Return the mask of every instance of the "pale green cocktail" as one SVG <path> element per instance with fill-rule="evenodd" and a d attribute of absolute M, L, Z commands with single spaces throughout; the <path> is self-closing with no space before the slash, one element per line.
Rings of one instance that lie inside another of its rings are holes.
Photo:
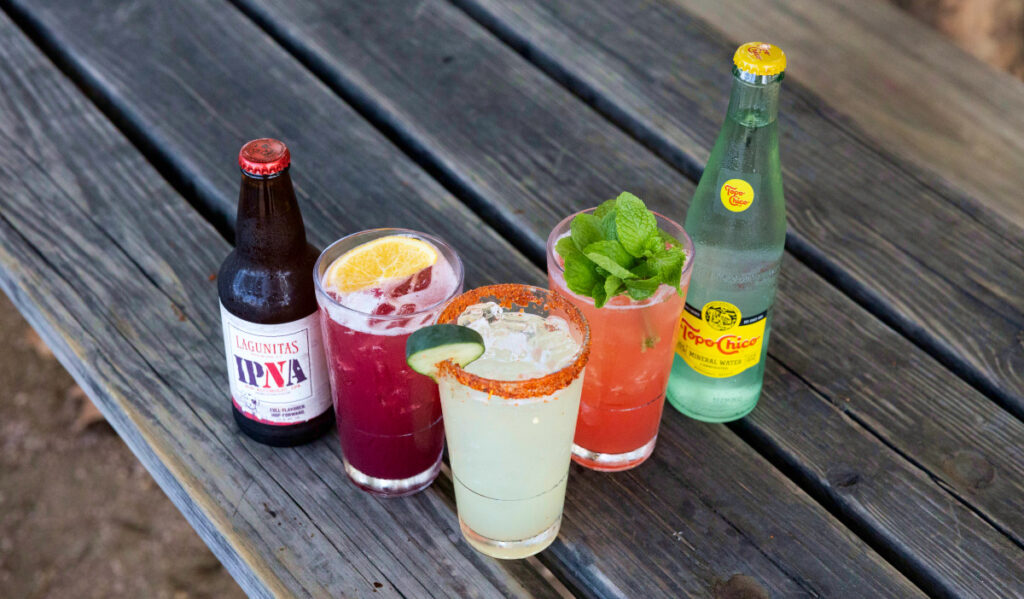
<path fill-rule="evenodd" d="M 482 333 L 486 350 L 482 357 L 462 368 L 450 362 L 443 363 L 438 377 L 443 414 L 461 528 L 468 542 L 481 552 L 497 558 L 523 558 L 543 550 L 558 536 L 585 365 L 589 354 L 589 330 L 581 313 L 565 299 L 542 289 L 520 285 L 499 285 L 473 290 L 452 301 L 439 318 L 439 322 L 465 325 Z"/>

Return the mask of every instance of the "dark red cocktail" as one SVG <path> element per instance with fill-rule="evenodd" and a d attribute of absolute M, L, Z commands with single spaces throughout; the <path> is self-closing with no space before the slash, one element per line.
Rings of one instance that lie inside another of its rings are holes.
<path fill-rule="evenodd" d="M 413 371 L 406 363 L 405 346 L 407 337 L 418 328 L 432 323 L 444 302 L 462 291 L 462 264 L 452 249 L 438 239 L 408 230 L 380 229 L 351 235 L 333 244 L 320 256 L 315 273 L 338 429 L 347 474 L 360 488 L 379 495 L 398 496 L 414 493 L 428 486 L 439 473 L 444 436 L 437 386 L 431 379 Z"/>

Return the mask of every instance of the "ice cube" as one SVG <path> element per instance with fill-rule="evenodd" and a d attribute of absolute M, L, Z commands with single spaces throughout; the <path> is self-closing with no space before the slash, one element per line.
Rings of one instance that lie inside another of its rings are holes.
<path fill-rule="evenodd" d="M 413 280 L 416 275 L 413 275 L 403 280 L 395 286 L 391 288 L 388 294 L 391 299 L 396 299 L 408 294 L 412 290 Z"/>
<path fill-rule="evenodd" d="M 465 326 L 474 330 L 481 334 L 485 341 L 490 337 L 490 325 L 486 318 L 479 318 L 472 320 L 464 321 L 461 317 L 458 322 L 460 325 Z"/>
<path fill-rule="evenodd" d="M 569 325 L 565 320 L 556 316 L 544 317 L 523 312 L 513 311 L 506 312 L 497 303 L 489 302 L 468 307 L 459 317 L 458 323 L 478 331 L 484 337 L 485 353 L 481 358 L 467 366 L 467 370 L 474 373 L 503 380 L 518 380 L 543 376 L 566 366 L 579 348 L 578 343 L 571 337 Z"/>
<path fill-rule="evenodd" d="M 489 322 L 493 322 L 499 320 L 503 314 L 503 310 L 501 306 L 494 302 L 490 302 L 483 305 L 484 307 L 483 312 L 485 317 Z"/>
<path fill-rule="evenodd" d="M 424 290 L 430 286 L 432 281 L 432 271 L 433 267 L 431 266 L 412 276 L 414 280 L 411 291 L 416 292 Z"/>
<path fill-rule="evenodd" d="M 425 290 L 430 286 L 432 279 L 432 271 L 433 267 L 428 267 L 404 279 L 390 290 L 389 296 L 394 299 L 400 298 L 409 294 Z"/>
<path fill-rule="evenodd" d="M 377 315 L 388 315 L 394 313 L 396 309 L 395 305 L 390 303 L 385 302 L 378 305 L 373 309 L 372 314 Z"/>
<path fill-rule="evenodd" d="M 469 307 L 461 314 L 457 320 L 457 324 L 464 326 L 471 326 L 478 321 L 487 321 L 486 312 L 491 303 L 486 303 L 484 304 L 476 304 Z"/>

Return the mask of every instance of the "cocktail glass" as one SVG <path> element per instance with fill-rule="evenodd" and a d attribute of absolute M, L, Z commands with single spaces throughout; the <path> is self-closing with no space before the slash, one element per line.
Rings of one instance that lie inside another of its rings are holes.
<path fill-rule="evenodd" d="M 345 471 L 356 485 L 375 495 L 392 497 L 412 494 L 430 485 L 440 471 L 444 437 L 437 386 L 428 378 L 413 371 L 406 362 L 405 347 L 408 336 L 418 329 L 434 322 L 444 303 L 462 291 L 463 265 L 453 249 L 441 240 L 426 234 L 404 229 L 376 229 L 350 235 L 329 246 L 315 264 L 314 275 L 318 302 L 322 311 L 322 326 Z M 403 299 L 402 291 L 410 292 L 410 284 L 382 284 L 378 302 L 364 293 L 358 309 L 345 305 L 345 297 L 324 287 L 324 274 L 334 260 L 361 244 L 389 235 L 409 236 L 431 244 L 440 254 L 430 276 L 417 279 L 427 281 L 411 300 Z"/>
<path fill-rule="evenodd" d="M 681 294 L 668 285 L 662 285 L 650 299 L 635 302 L 625 295 L 610 298 L 602 308 L 596 308 L 593 299 L 575 294 L 566 285 L 562 258 L 554 249 L 558 239 L 570 235 L 570 224 L 576 214 L 569 216 L 555 227 L 547 241 L 547 263 L 550 288 L 565 296 L 584 313 L 591 330 L 592 348 L 582 395 L 580 414 L 573 447 L 573 460 L 586 467 L 601 471 L 618 471 L 636 467 L 650 456 L 655 446 L 675 349 L 679 322 L 691 274 L 694 255 L 694 244 L 679 224 L 655 212 L 658 227 L 682 243 L 686 256 L 680 284 Z M 594 209 L 582 211 L 590 214 Z"/>
<path fill-rule="evenodd" d="M 497 302 L 505 315 L 522 311 L 545 318 L 555 316 L 565 320 L 560 331 L 577 345 L 558 362 L 564 365 L 552 370 L 535 369 L 529 374 L 526 360 L 495 361 L 485 367 L 466 366 L 473 374 L 449 361 L 441 364 L 438 378 L 460 525 L 465 538 L 474 548 L 492 557 L 510 559 L 527 557 L 544 549 L 556 538 L 560 524 L 581 390 L 590 347 L 589 329 L 581 312 L 563 297 L 536 287 L 508 284 L 477 288 L 457 298 L 446 306 L 437 322 L 454 324 L 469 307 L 488 302 Z M 543 362 L 545 351 L 557 344 L 542 342 L 529 350 Z M 484 329 L 485 346 L 494 341 Z M 521 372 L 536 378 L 520 378 Z"/>

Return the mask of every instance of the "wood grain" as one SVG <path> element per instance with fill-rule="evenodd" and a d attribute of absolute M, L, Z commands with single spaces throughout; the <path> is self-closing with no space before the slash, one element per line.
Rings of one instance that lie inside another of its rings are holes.
<path fill-rule="evenodd" d="M 932 587 L 961 591 L 990 586 L 995 594 L 1006 588 L 1000 572 L 1019 563 L 1022 538 L 1022 425 L 795 261 L 787 258 L 776 331 L 774 354 L 835 403 L 832 407 L 808 389 L 791 401 L 766 401 L 752 419 L 750 435 L 766 439 L 767 450 L 794 465 L 802 479 L 893 551 L 894 557 L 911 564 Z M 469 187 L 463 193 L 496 205 L 489 211 L 536 249 L 557 217 L 609 194 L 602 188 L 609 174 L 643 172 L 647 197 L 666 213 L 680 212 L 691 187 L 679 176 L 607 127 L 600 137 L 587 108 L 564 101 L 564 94 L 541 77 L 528 75 L 517 60 L 440 3 L 387 3 L 387 19 L 348 3 L 300 2 L 279 13 L 270 2 L 246 2 L 256 17 L 321 75 L 454 179 Z M 833 472 L 838 465 L 881 479 L 891 471 L 894 481 L 861 485 L 857 493 L 834 493 L 828 477 L 808 474 Z M 973 540 L 996 566 L 978 568 L 975 558 L 946 551 L 963 538 L 964 522 L 984 541 Z M 553 157 L 562 146 L 574 147 L 574 163 L 561 166 L 551 158 L 546 165 L 530 164 L 522 153 Z M 890 364 L 878 360 L 876 345 L 908 362 L 906 377 L 893 377 Z M 922 496 L 944 509 L 920 517 L 902 510 L 900 502 L 917 502 Z M 786 399 L 790 385 L 786 377 L 770 379 L 769 385 L 779 385 L 765 396 Z M 490 114 L 487 128 L 465 127 L 466 115 Z M 513 215 L 555 213 L 547 223 L 517 220 Z M 815 435 L 821 429 L 842 440 L 833 451 Z M 398 31 L 413 31 L 436 42 L 425 50 L 417 37 L 400 37 Z M 532 134 L 537 122 L 559 134 L 552 139 Z M 994 478 L 983 486 L 970 482 L 991 469 Z M 840 449 L 847 444 L 865 449 L 847 457 Z M 1008 539 L 988 527 L 991 519 Z M 836 322 L 838 326 L 822 329 L 821 322 Z M 950 507 L 961 499 L 971 507 Z M 857 378 L 857 387 L 839 384 Z M 527 180 L 527 189 L 513 186 Z M 917 414 L 917 419 L 892 415 Z"/>
<path fill-rule="evenodd" d="M 312 237 L 322 240 L 339 234 L 332 223 L 342 213 L 361 227 L 377 221 L 381 209 L 454 239 L 477 264 L 470 284 L 485 280 L 534 279 L 540 275 L 503 243 L 473 236 L 489 235 L 466 216 L 456 217 L 463 208 L 429 181 L 415 188 L 402 183 L 422 177 L 377 136 L 361 132 L 364 126 L 347 108 L 230 7 L 219 3 L 196 3 L 187 11 L 171 11 L 156 3 L 135 4 L 112 24 L 102 3 L 56 3 L 32 5 L 47 37 L 73 50 L 68 60 L 103 99 L 178 163 L 196 171 L 190 176 L 229 203 L 236 181 L 217 178 L 224 168 L 209 156 L 211 146 L 233 156 L 238 130 L 253 122 L 262 124 L 261 135 L 284 135 L 295 149 L 294 178 L 309 191 L 302 199 Z M 571 485 L 564 532 L 547 558 L 566 579 L 586 584 L 585 593 L 597 595 L 706 593 L 738 574 L 748 575 L 759 588 L 777 595 L 801 594 L 851 583 L 881 595 L 914 596 L 916 589 L 724 427 L 698 427 L 679 444 L 699 446 L 708 460 L 706 468 L 682 468 L 668 497 L 695 505 L 693 513 L 663 513 L 664 500 L 656 500 L 647 488 L 614 484 L 614 478 L 585 473 L 573 477 L 591 482 Z M 787 516 L 783 528 L 804 539 L 798 544 L 774 548 L 768 532 L 780 530 L 778 523 L 741 517 L 760 502 Z M 353 523 L 330 513 L 329 497 L 321 493 L 301 504 L 320 525 L 343 530 Z M 297 491 L 316 492 L 309 471 L 294 475 Z M 623 492 L 651 501 L 635 508 L 623 503 Z M 615 132 L 591 113 L 593 131 Z M 309 118 L 326 110 L 340 117 L 330 122 Z M 283 458 L 269 449 L 260 457 L 271 462 Z M 211 114 L 227 97 L 232 99 L 229 109 Z M 622 134 L 604 133 L 612 141 L 630 143 Z M 419 563 L 423 581 L 431 580 L 426 563 Z M 423 551 L 423 560 L 441 553 L 432 547 Z M 542 78 L 535 70 L 524 68 L 523 77 Z M 649 552 L 649 543 L 657 543 L 666 553 Z M 722 480 L 717 472 L 733 471 L 733 480 Z M 715 455 L 729 456 L 716 468 Z M 171 58 L 180 55 L 192 57 L 188 63 Z M 736 493 L 736 479 L 748 490 Z M 144 40 L 133 35 L 136 31 L 148 31 Z M 438 542 L 457 542 L 456 534 Z M 314 168 L 299 166 L 319 159 Z M 589 543 L 594 538 L 603 539 L 604 545 Z M 379 205 L 386 196 L 391 206 Z"/>
<path fill-rule="evenodd" d="M 777 310 L 773 324 L 772 354 L 823 396 L 842 414 L 898 452 L 943 487 L 989 519 L 1019 547 L 1024 544 L 1024 423 L 1000 409 L 906 340 L 898 336 L 840 293 L 819 293 L 824 283 L 814 276 L 798 276 L 794 260 L 787 260 L 782 272 L 778 301 L 793 308 Z M 789 428 L 796 440 L 810 433 L 802 427 L 787 426 L 787 419 L 807 411 L 767 402 L 771 414 L 755 413 L 751 422 L 770 430 Z"/>
<path fill-rule="evenodd" d="M 403 502 L 381 502 L 345 482 L 333 436 L 301 449 L 274 450 L 251 442 L 236 431 L 223 390 L 225 378 L 214 283 L 209 278 L 230 246 L 181 199 L 93 106 L 2 16 L 0 16 L 0 181 L 0 283 L 245 590 L 252 596 L 525 596 L 556 596 L 539 574 L 521 566 L 490 561 L 463 548 L 446 499 L 429 492 Z"/>
<path fill-rule="evenodd" d="M 780 103 L 780 130 L 790 229 L 789 246 L 835 284 L 1024 419 L 1024 346 L 1019 341 L 1024 318 L 1024 231 L 1009 226 L 979 199 L 954 190 L 934 175 L 900 158 L 794 77 L 787 77 Z M 725 113 L 730 82 L 730 60 L 735 47 L 704 22 L 669 2 L 536 1 L 455 0 L 539 65 L 685 172 L 699 174 Z M 1019 185 L 1023 171 L 1019 158 L 1013 168 Z M 1014 116 L 1003 125 L 1012 131 L 1016 121 Z"/>

